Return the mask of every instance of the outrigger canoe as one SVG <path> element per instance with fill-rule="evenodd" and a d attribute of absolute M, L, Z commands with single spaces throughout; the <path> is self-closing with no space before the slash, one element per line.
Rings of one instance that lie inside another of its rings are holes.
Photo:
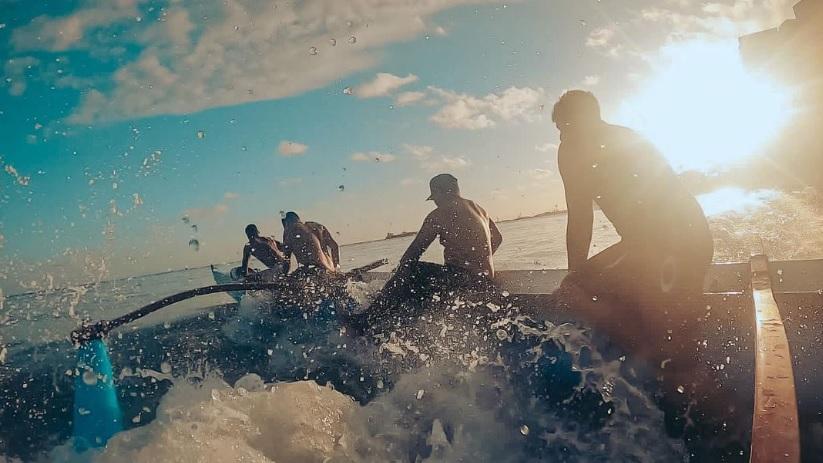
<path fill-rule="evenodd" d="M 748 408 L 737 416 L 750 417 L 751 435 L 750 461 L 758 463 L 775 461 L 794 462 L 814 459 L 823 446 L 813 430 L 823 426 L 823 399 L 818 395 L 823 374 L 818 366 L 823 342 L 823 260 L 770 261 L 764 256 L 755 256 L 747 263 L 714 264 L 706 277 L 703 297 L 677 309 L 681 318 L 692 320 L 695 330 L 687 332 L 689 339 L 680 339 L 680 348 L 700 350 L 700 361 L 717 370 L 717 380 L 713 390 L 703 397 L 708 403 L 717 397 L 738 397 Z M 75 401 L 75 441 L 78 448 L 101 446 L 120 429 L 119 416 L 103 336 L 117 327 L 175 302 L 202 294 L 221 292 L 236 293 L 238 301 L 244 291 L 276 288 L 270 283 L 241 283 L 218 280 L 220 272 L 211 268 L 219 285 L 184 292 L 170 297 L 115 320 L 98 322 L 76 330 L 72 337 L 78 345 L 78 368 L 101 379 L 91 388 L 79 377 Z M 546 308 L 545 315 L 548 319 L 575 318 L 575 313 L 552 312 L 553 293 L 568 272 L 559 270 L 499 271 L 496 276 L 496 284 L 502 292 L 510 294 L 520 305 Z M 390 274 L 383 272 L 362 272 L 358 277 L 365 281 L 388 279 Z M 670 340 L 679 335 L 677 331 L 662 329 L 660 333 L 648 333 L 649 340 L 659 335 Z M 89 415 L 106 418 L 92 422 L 81 418 Z M 677 393 L 686 394 L 686 387 L 678 384 Z M 659 367 L 665 368 L 666 360 Z"/>

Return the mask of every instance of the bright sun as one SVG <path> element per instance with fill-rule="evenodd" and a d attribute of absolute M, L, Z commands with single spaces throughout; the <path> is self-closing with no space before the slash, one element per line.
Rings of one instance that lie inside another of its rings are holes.
<path fill-rule="evenodd" d="M 791 97 L 788 91 L 746 69 L 739 54 L 736 42 L 728 43 L 706 42 L 701 41 L 671 45 L 662 50 L 663 63 L 638 94 L 626 100 L 618 116 L 621 122 L 640 131 L 658 147 L 678 171 L 691 170 L 709 171 L 730 166 L 756 153 L 777 135 L 788 122 L 791 114 Z"/>

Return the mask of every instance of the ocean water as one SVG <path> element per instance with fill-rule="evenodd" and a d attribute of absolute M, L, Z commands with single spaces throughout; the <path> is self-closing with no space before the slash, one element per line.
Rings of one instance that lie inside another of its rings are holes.
<path fill-rule="evenodd" d="M 68 333 L 84 319 L 114 318 L 169 294 L 213 283 L 208 267 L 3 298 L 0 311 L 0 461 L 417 461 L 685 461 L 691 450 L 684 440 L 669 430 L 657 393 L 642 367 L 579 324 L 540 320 L 505 300 L 477 301 L 457 297 L 436 302 L 420 319 L 371 342 L 350 335 L 336 320 L 335 313 L 354 309 L 375 287 L 351 285 L 354 300 L 344 303 L 325 301 L 312 308 L 276 307 L 263 296 L 249 296 L 238 307 L 225 295 L 210 295 L 181 303 L 117 331 L 108 339 L 127 427 L 102 450 L 78 455 L 70 445 L 72 392 L 76 374 Z M 753 252 L 767 251 L 776 259 L 822 257 L 823 239 L 817 235 L 822 215 L 805 197 L 761 194 L 746 196 L 742 206 L 727 197 L 707 198 L 704 208 L 715 207 L 710 218 L 719 261 L 745 259 Z M 565 217 L 560 215 L 502 223 L 504 243 L 494 258 L 498 269 L 565 268 Z M 391 270 L 410 241 L 411 237 L 345 246 L 340 250 L 345 269 L 388 257 Z M 592 253 L 619 240 L 607 221 L 597 213 Z M 745 461 L 745 442 L 737 442 L 727 453 Z M 442 250 L 435 243 L 423 259 L 439 262 Z"/>

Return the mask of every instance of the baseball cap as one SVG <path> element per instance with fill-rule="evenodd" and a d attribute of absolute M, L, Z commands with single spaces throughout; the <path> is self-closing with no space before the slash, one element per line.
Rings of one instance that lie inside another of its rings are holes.
<path fill-rule="evenodd" d="M 434 192 L 455 193 L 459 193 L 458 180 L 450 174 L 444 174 L 440 174 L 432 178 L 429 183 L 431 193 L 427 199 L 428 200 L 433 200 Z"/>

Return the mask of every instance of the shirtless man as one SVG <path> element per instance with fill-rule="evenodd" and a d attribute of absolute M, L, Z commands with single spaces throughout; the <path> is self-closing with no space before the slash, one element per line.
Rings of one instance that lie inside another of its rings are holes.
<path fill-rule="evenodd" d="M 648 297 L 701 294 L 704 276 L 712 260 L 713 241 L 702 209 L 655 147 L 630 129 L 606 123 L 601 119 L 599 103 L 591 93 L 574 89 L 564 94 L 554 107 L 552 118 L 561 134 L 561 142 L 558 152 L 558 165 L 564 183 L 568 212 L 567 247 L 570 276 L 576 283 L 591 292 L 612 291 L 628 302 L 639 302 Z M 621 237 L 621 241 L 588 259 L 592 235 L 593 215 L 592 202 L 597 204 Z"/>
<path fill-rule="evenodd" d="M 290 260 L 293 253 L 298 263 L 307 268 L 329 272 L 336 272 L 339 265 L 339 247 L 326 227 L 316 222 L 302 222 L 299 216 L 294 212 L 288 212 L 282 220 L 284 231 L 284 247 L 286 258 Z"/>
<path fill-rule="evenodd" d="M 254 276 L 255 279 L 264 279 L 269 280 L 281 275 L 288 273 L 289 267 L 289 262 L 282 250 L 282 245 L 272 238 L 261 236 L 256 224 L 250 224 L 246 227 L 245 232 L 249 241 L 244 247 L 242 262 L 240 268 L 240 274 L 244 277 L 249 277 L 249 270 L 248 266 L 250 257 L 253 256 L 258 260 L 269 268 L 262 272 L 257 272 Z"/>
<path fill-rule="evenodd" d="M 493 255 L 502 243 L 502 236 L 496 225 L 489 217 L 485 210 L 472 201 L 461 197 L 457 179 L 449 174 L 440 174 L 431 179 L 429 200 L 433 200 L 437 207 L 425 219 L 416 237 L 403 255 L 394 276 L 387 282 L 381 293 L 375 300 L 372 312 L 378 314 L 393 305 L 414 299 L 423 300 L 439 287 L 481 289 L 488 288 L 494 275 Z M 418 261 L 420 257 L 437 237 L 444 248 L 444 265 Z"/>

